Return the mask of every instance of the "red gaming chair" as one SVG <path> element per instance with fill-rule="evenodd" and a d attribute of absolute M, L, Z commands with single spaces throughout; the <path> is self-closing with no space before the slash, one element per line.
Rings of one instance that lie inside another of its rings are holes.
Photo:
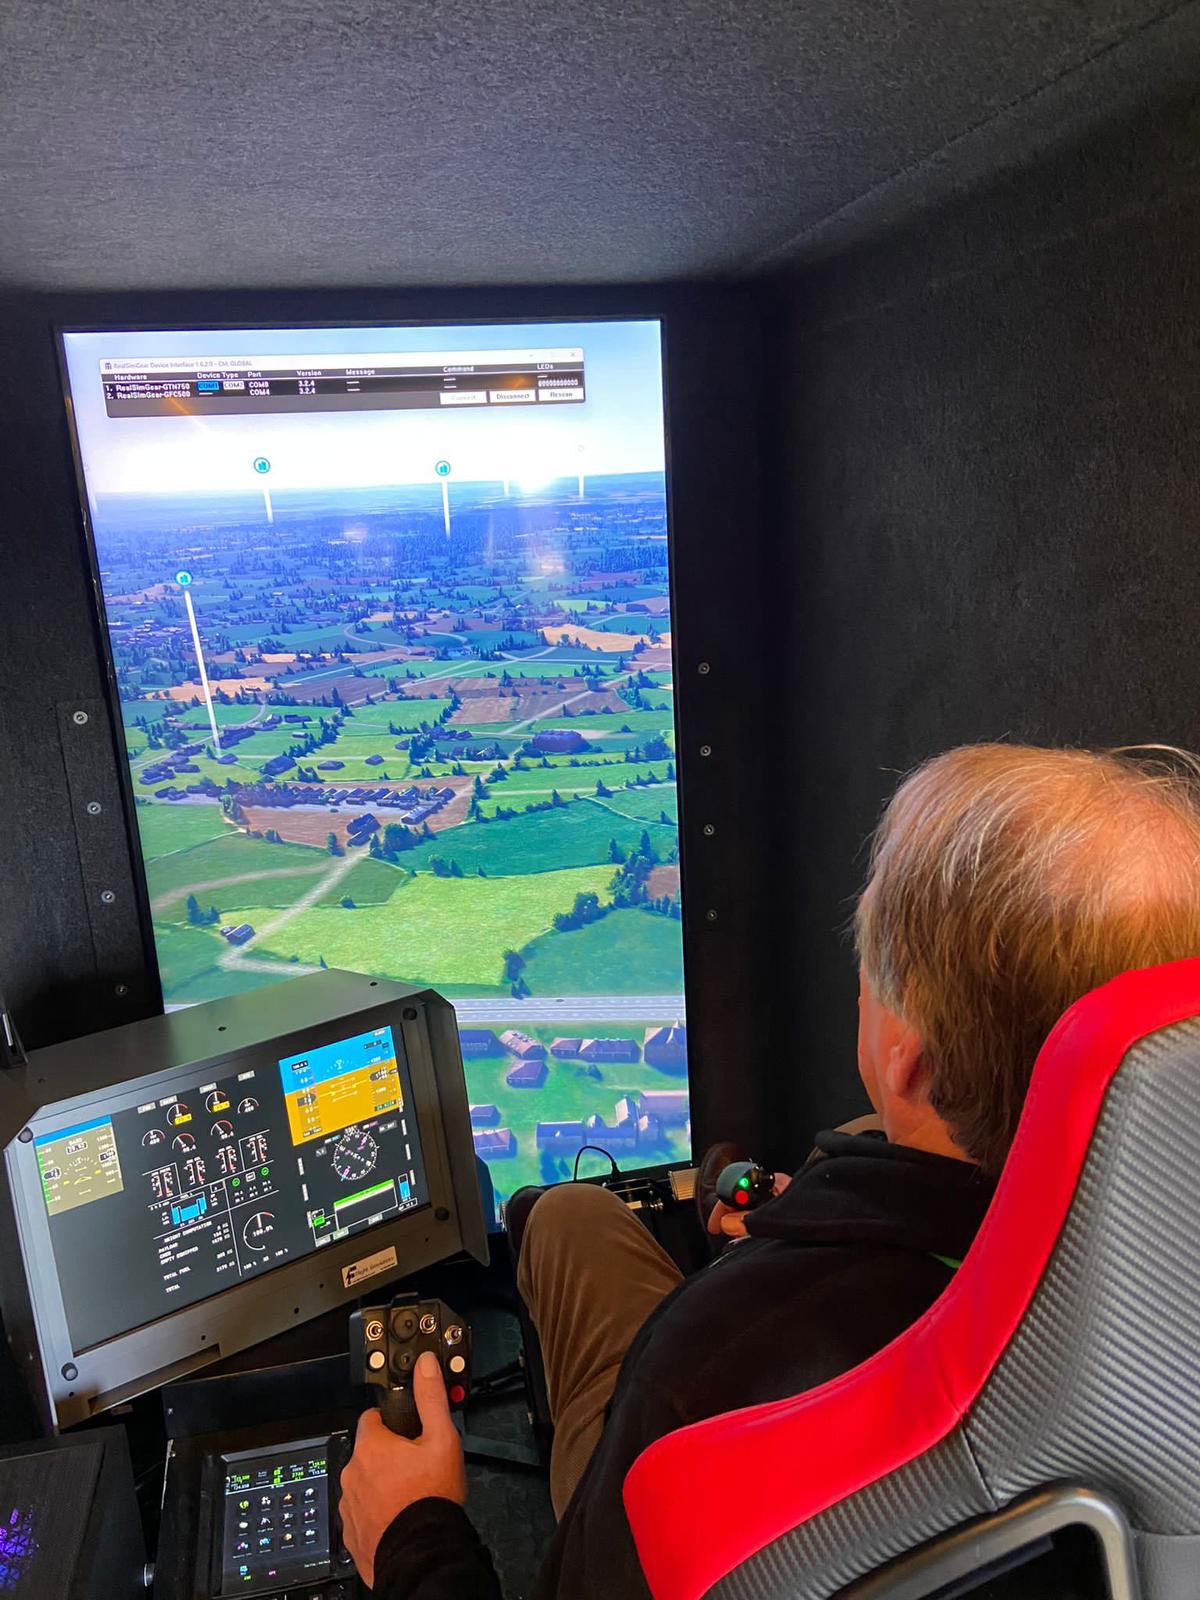
<path fill-rule="evenodd" d="M 940 1299 L 918 1322 L 867 1363 L 811 1392 L 709 1419 L 662 1438 L 642 1453 L 627 1476 L 623 1498 L 654 1600 L 868 1600 L 908 1600 L 960 1587 L 1056 1530 L 1076 1523 L 1092 1530 L 1114 1600 L 1200 1600 L 1200 959 L 1125 974 L 1081 999 L 1059 1020 L 1039 1055 L 1019 1130 L 988 1215 L 966 1260 Z M 716 1456 L 753 1462 L 755 1491 L 732 1500 L 726 1483 L 694 1471 L 695 1461 Z"/>

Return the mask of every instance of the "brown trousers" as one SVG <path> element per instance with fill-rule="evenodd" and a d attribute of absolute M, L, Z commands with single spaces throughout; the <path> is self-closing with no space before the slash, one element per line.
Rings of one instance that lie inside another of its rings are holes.
<path fill-rule="evenodd" d="M 562 1514 L 598 1442 L 621 1362 L 645 1319 L 684 1278 L 678 1267 L 628 1208 L 611 1193 L 592 1184 L 565 1184 L 545 1191 L 528 1216 L 517 1272 L 517 1286 L 536 1328 L 543 1355 L 554 1431 L 549 1488 L 556 1516 Z M 877 1116 L 867 1115 L 842 1124 L 838 1132 L 855 1133 L 882 1127 Z"/>
<path fill-rule="evenodd" d="M 547 1190 L 529 1213 L 518 1265 L 517 1285 L 535 1326 L 543 1353 L 554 1433 L 550 1473 L 550 1491 L 555 1514 L 561 1516 L 597 1444 L 621 1363 L 638 1329 L 663 1298 L 683 1280 L 679 1268 L 628 1208 L 610 1192 L 590 1184 L 567 1184 Z"/>

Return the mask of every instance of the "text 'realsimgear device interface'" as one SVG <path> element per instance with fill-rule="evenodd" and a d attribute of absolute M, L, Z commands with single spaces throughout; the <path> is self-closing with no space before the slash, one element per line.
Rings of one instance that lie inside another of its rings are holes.
<path fill-rule="evenodd" d="M 428 1202 L 428 1192 L 403 1045 L 386 1026 L 130 1107 L 100 1114 L 35 1139 L 36 1156 L 68 1325 L 76 1350 L 93 1346 Z"/>

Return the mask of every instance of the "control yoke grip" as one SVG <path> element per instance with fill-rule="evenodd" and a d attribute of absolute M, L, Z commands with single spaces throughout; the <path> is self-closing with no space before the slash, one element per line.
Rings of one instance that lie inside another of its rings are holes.
<path fill-rule="evenodd" d="M 395 1434 L 411 1439 L 419 1438 L 421 1431 L 421 1424 L 411 1386 L 406 1385 L 398 1389 L 384 1389 L 381 1394 L 380 1411 L 386 1427 Z"/>

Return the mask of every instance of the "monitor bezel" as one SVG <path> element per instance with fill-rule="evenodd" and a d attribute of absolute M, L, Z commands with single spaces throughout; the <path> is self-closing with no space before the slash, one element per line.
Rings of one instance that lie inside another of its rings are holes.
<path fill-rule="evenodd" d="M 415 990 L 410 998 L 392 999 L 187 1061 L 59 1097 L 49 1094 L 4 1151 L 4 1167 L 17 1259 L 5 1265 L 6 1296 L 15 1292 L 14 1271 L 25 1284 L 28 1344 L 42 1375 L 38 1401 L 55 1426 L 69 1426 L 359 1298 L 365 1289 L 423 1268 L 467 1248 L 480 1259 L 484 1253 L 482 1212 L 477 1184 L 466 1193 L 450 1149 L 447 1124 L 459 1125 L 468 1115 L 460 1058 L 448 1063 L 434 1045 L 434 1012 L 448 1009 L 440 998 Z M 426 1204 L 305 1255 L 95 1344 L 78 1349 L 71 1335 L 56 1266 L 33 1140 L 102 1109 L 112 1111 L 250 1068 L 274 1071 L 283 1057 L 381 1026 L 390 1026 L 406 1052 L 428 1188 Z M 345 1283 L 343 1270 L 394 1249 L 396 1263 Z M 20 1333 L 5 1305 L 10 1332 Z"/>
<path fill-rule="evenodd" d="M 72 319 L 53 323 L 56 357 L 87 562 L 92 617 L 101 661 L 136 900 L 144 966 L 152 987 L 152 1001 L 160 1013 L 165 1007 L 147 876 L 136 813 L 136 797 L 126 747 L 124 723 L 78 430 L 71 388 L 65 336 L 75 334 L 286 332 L 290 330 L 512 327 L 646 322 L 657 325 L 661 379 L 669 593 L 673 604 L 680 589 L 678 542 L 675 523 L 670 346 L 671 308 L 649 302 L 639 308 L 636 299 L 618 311 L 547 310 L 544 314 L 478 315 L 435 314 L 403 317 L 237 318 L 178 318 L 134 323 L 128 318 Z M 686 800 L 684 774 L 691 766 L 683 735 L 682 694 L 673 695 L 679 852 L 684 1013 L 689 1009 L 692 964 L 687 853 L 684 848 Z M 657 1175 L 688 1164 L 696 1152 L 693 1134 L 687 1160 L 651 1163 L 621 1168 L 623 1175 Z M 681 629 L 673 617 L 672 656 L 676 685 L 683 679 Z M 691 1060 L 685 1080 L 692 1104 Z"/>

